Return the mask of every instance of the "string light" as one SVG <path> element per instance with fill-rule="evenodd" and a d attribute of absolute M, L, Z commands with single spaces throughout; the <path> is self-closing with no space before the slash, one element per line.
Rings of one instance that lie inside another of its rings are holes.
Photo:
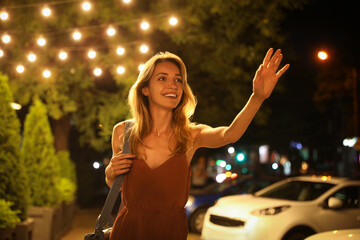
<path fill-rule="evenodd" d="M 43 77 L 48 78 L 50 78 L 51 74 L 51 71 L 47 69 L 46 68 L 43 72 Z"/>
<path fill-rule="evenodd" d="M 174 26 L 177 25 L 178 21 L 177 18 L 173 17 L 172 16 L 169 20 L 170 25 Z"/>
<path fill-rule="evenodd" d="M 44 7 L 42 10 L 42 12 L 43 16 L 48 17 L 51 15 L 51 9 L 47 7 Z"/>
<path fill-rule="evenodd" d="M 120 74 L 124 74 L 125 70 L 126 69 L 122 66 L 118 66 L 117 69 L 117 73 Z"/>
<path fill-rule="evenodd" d="M 131 0 L 123 0 L 123 3 L 127 4 L 131 3 Z"/>
<path fill-rule="evenodd" d="M 91 8 L 91 3 L 90 3 L 86 1 L 87 2 L 83 2 L 82 5 L 82 9 L 85 11 L 89 11 Z"/>
<path fill-rule="evenodd" d="M 106 32 L 108 36 L 112 36 L 111 37 L 115 35 L 116 31 L 115 28 L 114 28 L 111 26 L 108 27 Z"/>
<path fill-rule="evenodd" d="M 73 39 L 77 41 L 81 39 L 82 36 L 80 32 L 79 31 L 75 31 L 72 36 L 73 36 Z"/>
<path fill-rule="evenodd" d="M 144 64 L 140 64 L 138 67 L 138 70 L 141 71 L 143 70 L 145 65 Z"/>
<path fill-rule="evenodd" d="M 141 22 L 140 26 L 142 30 L 146 30 L 145 31 L 149 29 L 150 25 L 147 21 L 142 21 L 144 22 Z"/>
<path fill-rule="evenodd" d="M 4 52 L 1 48 L 0 50 L 0 57 L 3 57 L 4 56 Z"/>
<path fill-rule="evenodd" d="M 16 71 L 19 73 L 23 73 L 25 69 L 23 65 L 19 65 L 16 67 Z"/>
<path fill-rule="evenodd" d="M 150 48 L 146 45 L 144 44 L 140 46 L 140 52 L 143 53 L 147 53 L 149 49 Z"/>
<path fill-rule="evenodd" d="M 10 35 L 6 34 L 5 33 L 2 37 L 2 41 L 6 44 L 10 43 L 11 39 Z"/>
<path fill-rule="evenodd" d="M 126 50 L 122 47 L 118 47 L 116 51 L 118 55 L 124 55 L 125 51 Z"/>
<path fill-rule="evenodd" d="M 90 59 L 94 59 L 96 56 L 96 52 L 93 50 L 89 50 L 88 52 L 88 56 Z"/>
<path fill-rule="evenodd" d="M 39 46 L 45 46 L 46 42 L 46 41 L 43 37 L 39 37 L 41 38 L 38 38 L 37 43 Z"/>
<path fill-rule="evenodd" d="M 7 20 L 9 16 L 7 12 L 3 11 L 0 13 L 0 19 L 4 21 L 6 21 Z"/>
<path fill-rule="evenodd" d="M 29 53 L 27 57 L 30 62 L 34 62 L 36 59 L 37 58 L 35 54 L 34 53 L 30 53 L 30 55 Z"/>
<path fill-rule="evenodd" d="M 95 68 L 93 72 L 95 76 L 101 76 L 102 72 L 102 69 L 98 67 L 96 68 Z"/>
<path fill-rule="evenodd" d="M 66 60 L 68 55 L 67 52 L 63 51 L 60 51 L 59 55 L 58 55 L 61 60 Z"/>

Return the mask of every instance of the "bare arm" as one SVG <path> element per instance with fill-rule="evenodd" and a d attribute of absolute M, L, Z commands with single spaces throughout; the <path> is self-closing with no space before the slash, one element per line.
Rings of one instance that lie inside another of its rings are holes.
<path fill-rule="evenodd" d="M 130 171 L 131 163 L 132 165 L 132 159 L 136 156 L 132 154 L 121 154 L 123 142 L 125 128 L 125 124 L 126 123 L 122 122 L 114 126 L 112 136 L 112 150 L 113 154 L 109 164 L 106 168 L 105 171 L 105 180 L 108 186 L 111 187 L 114 181 L 115 177 L 119 175 L 127 172 Z"/>
<path fill-rule="evenodd" d="M 257 71 L 253 80 L 253 93 L 245 106 L 234 119 L 230 126 L 213 128 L 206 125 L 196 125 L 193 130 L 195 133 L 194 147 L 196 148 L 204 147 L 217 148 L 236 141 L 241 137 L 251 122 L 264 100 L 270 96 L 278 80 L 285 71 L 289 68 L 289 64 L 285 65 L 281 70 L 277 71 L 282 59 L 282 55 L 280 50 L 277 50 L 273 56 L 271 57 L 273 50 L 269 49 L 262 63 Z"/>

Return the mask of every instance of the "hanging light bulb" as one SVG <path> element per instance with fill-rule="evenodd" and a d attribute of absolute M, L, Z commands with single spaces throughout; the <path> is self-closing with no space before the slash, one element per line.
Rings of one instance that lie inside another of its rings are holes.
<path fill-rule="evenodd" d="M 3 43 L 7 44 L 10 43 L 11 39 L 10 35 L 6 34 L 3 34 L 2 39 Z"/>
<path fill-rule="evenodd" d="M 4 21 L 8 20 L 9 15 L 8 14 L 6 11 L 1 11 L 0 15 L 0 19 Z"/>
<path fill-rule="evenodd" d="M 51 15 L 51 9 L 47 7 L 44 7 L 42 10 L 42 12 L 43 16 L 48 17 Z"/>
<path fill-rule="evenodd" d="M 115 28 L 114 28 L 111 26 L 109 26 L 106 31 L 107 35 L 112 37 L 113 36 L 117 33 L 116 32 Z"/>
<path fill-rule="evenodd" d="M 89 11 L 90 10 L 92 5 L 91 4 L 90 2 L 86 1 L 82 3 L 82 9 L 85 11 Z"/>
<path fill-rule="evenodd" d="M 102 72 L 102 69 L 98 67 L 96 68 L 95 68 L 93 72 L 95 76 L 101 76 Z"/>
<path fill-rule="evenodd" d="M 80 32 L 79 31 L 75 31 L 72 36 L 74 40 L 78 41 L 79 40 L 80 40 L 82 36 Z"/>
<path fill-rule="evenodd" d="M 60 56 L 58 57 L 62 60 L 66 60 L 68 55 L 67 52 L 63 51 L 60 51 L 58 56 Z"/>
<path fill-rule="evenodd" d="M 146 45 L 144 44 L 140 46 L 140 52 L 143 53 L 147 53 L 149 49 L 150 48 Z"/>
<path fill-rule="evenodd" d="M 146 31 L 147 30 L 149 29 L 150 25 L 147 21 L 143 21 L 140 25 L 141 29 Z"/>
<path fill-rule="evenodd" d="M 116 51 L 117 54 L 120 55 L 124 55 L 125 51 L 126 50 L 122 47 L 118 47 Z"/>
<path fill-rule="evenodd" d="M 124 74 L 125 70 L 126 69 L 122 66 L 118 66 L 117 69 L 117 73 L 120 74 Z"/>
<path fill-rule="evenodd" d="M 3 57 L 4 56 L 4 52 L 1 48 L 0 50 L 0 57 Z"/>
<path fill-rule="evenodd" d="M 35 54 L 34 53 L 30 53 L 30 55 L 29 53 L 27 57 L 30 62 L 34 62 L 36 59 L 37 58 Z"/>
<path fill-rule="evenodd" d="M 43 72 L 43 77 L 48 78 L 51 76 L 51 71 L 47 69 L 46 68 Z"/>
<path fill-rule="evenodd" d="M 23 73 L 25 69 L 23 65 L 19 65 L 16 67 L 16 71 L 19 73 Z"/>
<path fill-rule="evenodd" d="M 176 17 L 171 17 L 169 20 L 169 24 L 173 26 L 177 25 L 178 21 Z"/>
<path fill-rule="evenodd" d="M 41 37 L 37 39 L 37 44 L 40 46 L 45 46 L 46 42 L 46 39 L 42 37 Z"/>
<path fill-rule="evenodd" d="M 131 0 L 123 0 L 123 3 L 127 4 L 131 3 Z"/>
<path fill-rule="evenodd" d="M 88 52 L 88 56 L 90 59 L 94 59 L 96 56 L 96 52 L 93 50 L 89 50 Z"/>
<path fill-rule="evenodd" d="M 138 70 L 141 71 L 143 70 L 145 65 L 144 64 L 140 64 L 138 67 Z"/>

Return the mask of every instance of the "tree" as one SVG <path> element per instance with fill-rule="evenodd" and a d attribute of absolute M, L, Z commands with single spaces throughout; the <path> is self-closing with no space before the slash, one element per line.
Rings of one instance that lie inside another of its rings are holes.
<path fill-rule="evenodd" d="M 27 186 L 27 176 L 25 171 L 23 159 L 20 156 L 20 143 L 21 139 L 20 132 L 20 123 L 14 110 L 10 105 L 13 101 L 12 94 L 9 88 L 7 76 L 0 73 L 0 199 L 4 199 L 13 203 L 12 210 L 18 210 L 17 213 L 19 217 L 23 222 L 27 217 L 27 210 L 29 203 L 29 192 Z"/>
<path fill-rule="evenodd" d="M 30 108 L 30 110 L 25 120 L 23 138 L 23 144 L 21 149 L 21 153 L 24 160 L 27 172 L 29 178 L 28 187 L 31 193 L 31 202 L 33 206 L 54 206 L 60 203 L 60 194 L 58 188 L 59 173 L 58 162 L 55 152 L 52 134 L 45 105 L 39 99 L 34 99 L 33 104 Z"/>
<path fill-rule="evenodd" d="M 213 1 L 202 0 L 194 1 L 152 1 L 138 0 L 127 6 L 110 0 L 96 1 L 91 11 L 81 12 L 79 2 L 50 5 L 55 13 L 45 20 L 34 8 L 40 8 L 41 2 L 35 3 L 29 0 L 16 1 L 4 0 L 4 4 L 10 9 L 14 8 L 12 20 L 1 26 L 3 32 L 7 32 L 16 38 L 12 46 L 7 48 L 7 55 L 12 57 L 12 61 L 3 64 L 14 80 L 11 85 L 17 100 L 22 104 L 29 104 L 33 96 L 37 95 L 45 104 L 52 121 L 56 150 L 67 150 L 67 142 L 71 121 L 81 134 L 81 141 L 100 151 L 110 147 L 108 143 L 113 125 L 128 116 L 126 97 L 130 86 L 135 80 L 138 73 L 137 66 L 145 61 L 155 52 L 168 50 L 181 56 L 188 66 L 190 83 L 200 100 L 195 120 L 214 125 L 228 123 L 243 106 L 251 91 L 251 79 L 268 46 L 275 46 L 283 40 L 279 30 L 279 25 L 286 9 L 300 6 L 302 1 L 276 0 L 269 3 L 263 0 L 251 1 L 223 1 L 219 0 Z M 152 22 L 148 31 L 139 31 L 139 25 L 145 15 Z M 38 54 L 37 63 L 25 63 L 24 56 L 31 51 Z M 80 30 L 84 34 L 81 41 L 75 42 L 70 38 L 74 29 Z M 46 66 L 52 70 L 51 78 L 43 79 L 39 66 Z M 15 62 L 22 62 L 26 69 L 21 76 L 13 71 Z M 175 28 L 166 22 L 172 13 L 178 17 L 180 23 Z M 138 48 L 143 41 L 149 43 L 150 51 L 145 54 L 139 54 Z M 110 24 L 118 31 L 116 37 L 108 37 L 104 33 Z M 86 59 L 86 51 L 90 48 L 97 50 L 97 57 L 93 60 Z M 65 61 L 58 60 L 58 54 L 61 49 L 66 50 L 70 57 Z M 103 75 L 98 78 L 93 76 L 92 72 L 97 65 L 103 68 Z M 36 39 L 40 34 L 48 41 L 44 47 L 37 46 Z M 261 111 L 256 119 L 258 123 L 266 121 L 266 111 Z M 125 74 L 116 74 L 118 63 L 126 67 Z M 127 48 L 124 56 L 115 54 L 118 46 Z"/>

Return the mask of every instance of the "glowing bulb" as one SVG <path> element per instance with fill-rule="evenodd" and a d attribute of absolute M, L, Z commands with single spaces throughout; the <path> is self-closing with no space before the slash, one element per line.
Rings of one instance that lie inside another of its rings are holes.
<path fill-rule="evenodd" d="M 20 104 L 13 102 L 10 103 L 11 108 L 13 108 L 15 110 L 20 110 L 22 107 Z"/>
<path fill-rule="evenodd" d="M 0 19 L 4 21 L 8 19 L 9 16 L 7 12 L 3 11 L 0 13 Z"/>
<path fill-rule="evenodd" d="M 228 153 L 231 154 L 233 154 L 235 151 L 234 147 L 229 147 L 228 149 Z"/>
<path fill-rule="evenodd" d="M 34 53 L 30 53 L 27 57 L 30 62 L 34 62 L 36 59 L 37 58 L 35 54 Z"/>
<path fill-rule="evenodd" d="M 102 69 L 100 68 L 95 68 L 93 72 L 95 76 L 100 76 L 102 73 Z"/>
<path fill-rule="evenodd" d="M 58 55 L 61 60 L 63 60 L 67 59 L 67 52 L 63 51 L 60 51 L 59 55 Z"/>
<path fill-rule="evenodd" d="M 72 36 L 73 36 L 73 39 L 76 40 L 80 40 L 82 35 L 81 34 L 79 31 L 75 31 Z"/>
<path fill-rule="evenodd" d="M 126 69 L 122 66 L 119 66 L 117 69 L 117 73 L 120 74 L 124 74 L 125 70 Z"/>
<path fill-rule="evenodd" d="M 89 50 L 88 52 L 88 56 L 90 59 L 94 59 L 96 56 L 96 52 L 93 50 Z"/>
<path fill-rule="evenodd" d="M 319 51 L 318 54 L 318 58 L 321 60 L 326 60 L 328 58 L 328 54 L 324 51 Z"/>
<path fill-rule="evenodd" d="M 147 53 L 149 49 L 150 48 L 146 45 L 144 44 L 140 46 L 140 52 L 145 53 Z"/>
<path fill-rule="evenodd" d="M 98 162 L 94 162 L 93 165 L 94 170 L 95 169 L 99 169 L 100 167 L 100 163 Z"/>
<path fill-rule="evenodd" d="M 50 9 L 46 7 L 42 9 L 42 12 L 43 16 L 47 17 L 51 15 L 51 9 Z"/>
<path fill-rule="evenodd" d="M 107 31 L 106 31 L 108 36 L 114 36 L 116 32 L 116 30 L 112 27 L 108 27 Z"/>
<path fill-rule="evenodd" d="M 0 50 L 0 57 L 3 57 L 4 56 L 4 52 L 1 48 Z"/>
<path fill-rule="evenodd" d="M 5 33 L 2 37 L 2 41 L 6 44 L 8 44 L 11 40 L 11 39 L 10 35 L 6 34 Z"/>
<path fill-rule="evenodd" d="M 43 77 L 48 78 L 52 75 L 51 74 L 50 70 L 47 69 L 43 71 Z"/>
<path fill-rule="evenodd" d="M 148 30 L 150 26 L 148 22 L 144 21 L 143 21 L 140 26 L 142 28 L 140 29 L 147 30 Z"/>
<path fill-rule="evenodd" d="M 172 16 L 169 20 L 170 25 L 174 25 L 173 26 L 177 25 L 178 21 L 177 18 L 173 17 Z"/>
<path fill-rule="evenodd" d="M 25 69 L 23 65 L 19 65 L 16 67 L 16 71 L 19 73 L 23 73 Z"/>
<path fill-rule="evenodd" d="M 118 47 L 116 51 L 118 55 L 123 55 L 125 53 L 125 49 L 121 47 Z"/>
<path fill-rule="evenodd" d="M 38 38 L 37 43 L 39 46 L 44 46 L 46 44 L 46 40 L 45 39 L 41 37 L 42 38 Z"/>
<path fill-rule="evenodd" d="M 132 1 L 130 0 L 123 0 L 123 3 L 128 4 Z"/>
<path fill-rule="evenodd" d="M 141 71 L 143 70 L 145 65 L 144 64 L 140 64 L 138 67 L 138 70 Z"/>
<path fill-rule="evenodd" d="M 85 11 L 89 11 L 91 8 L 91 4 L 90 3 L 86 1 L 87 2 L 83 2 L 82 5 L 82 9 Z"/>

